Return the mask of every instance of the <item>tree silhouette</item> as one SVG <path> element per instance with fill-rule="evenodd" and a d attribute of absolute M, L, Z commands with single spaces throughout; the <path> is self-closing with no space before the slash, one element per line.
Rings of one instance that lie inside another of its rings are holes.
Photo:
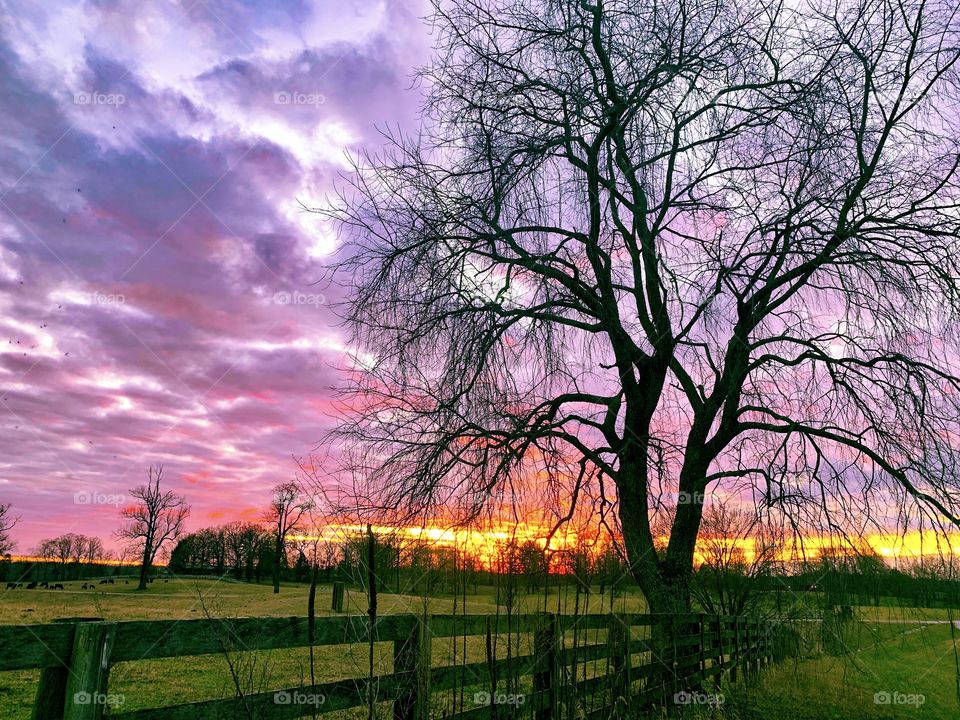
<path fill-rule="evenodd" d="M 157 555 L 163 547 L 181 535 L 185 521 L 189 514 L 189 507 L 184 497 L 173 492 L 161 490 L 163 466 L 148 468 L 148 482 L 130 491 L 136 502 L 120 511 L 125 523 L 117 533 L 117 537 L 127 540 L 141 555 L 141 563 L 138 590 L 146 589 L 150 570 Z"/>
<path fill-rule="evenodd" d="M 11 532 L 18 522 L 19 518 L 14 516 L 11 510 L 12 505 L 9 503 L 0 503 L 0 555 L 6 555 L 16 546 L 11 536 Z"/>
<path fill-rule="evenodd" d="M 300 486 L 296 482 L 280 483 L 273 490 L 273 498 L 264 518 L 270 529 L 273 539 L 273 565 L 272 570 L 273 592 L 279 594 L 281 569 L 284 564 L 287 544 L 287 535 L 299 529 L 300 523 L 311 504 L 311 498 L 303 496 Z"/>
<path fill-rule="evenodd" d="M 344 309 L 358 357 L 343 422 L 332 436 L 367 508 L 432 514 L 442 507 L 466 520 L 516 494 L 564 489 L 571 503 L 603 493 L 615 504 L 630 568 L 655 612 L 685 611 L 704 499 L 721 486 L 809 522 L 860 530 L 870 521 L 953 523 L 958 515 L 956 321 L 960 300 L 958 253 L 958 17 L 953 3 L 871 0 L 800 4 L 679 0 L 673 3 L 454 0 L 435 7 L 436 59 L 418 75 L 426 94 L 423 128 L 415 137 L 389 132 L 386 152 L 363 156 L 330 211 L 345 241 L 334 271 L 353 291 Z M 669 542 L 657 549 L 649 514 L 672 497 Z"/>

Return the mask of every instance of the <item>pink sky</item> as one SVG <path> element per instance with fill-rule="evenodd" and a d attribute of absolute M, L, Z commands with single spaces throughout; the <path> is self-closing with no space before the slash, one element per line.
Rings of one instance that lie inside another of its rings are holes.
<path fill-rule="evenodd" d="M 14 533 L 18 552 L 28 552 L 42 538 L 73 531 L 109 539 L 118 522 L 116 502 L 144 479 L 150 463 L 164 463 L 168 483 L 185 494 L 193 507 L 190 528 L 256 515 L 268 503 L 270 486 L 293 477 L 293 456 L 307 454 L 330 421 L 327 412 L 345 350 L 330 304 L 338 289 L 313 285 L 336 241 L 317 216 L 300 212 L 298 202 L 320 206 L 338 173 L 345 172 L 345 152 L 379 146 L 377 126 L 415 127 L 419 95 L 410 89 L 412 68 L 427 58 L 429 40 L 423 3 L 334 0 L 289 3 L 221 1 L 172 3 L 132 0 L 42 3 L 14 0 L 0 21 L 0 135 L 0 325 L 0 502 L 11 502 L 22 521 Z"/>

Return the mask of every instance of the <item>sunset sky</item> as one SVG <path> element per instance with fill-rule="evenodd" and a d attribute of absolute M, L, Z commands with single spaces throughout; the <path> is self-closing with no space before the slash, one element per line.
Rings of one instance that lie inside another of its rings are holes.
<path fill-rule="evenodd" d="M 293 455 L 307 454 L 329 422 L 330 397 L 344 359 L 343 336 L 329 307 L 338 290 L 314 284 L 336 240 L 316 216 L 299 210 L 298 202 L 318 207 L 346 166 L 345 153 L 379 146 L 377 126 L 415 127 L 420 94 L 411 88 L 413 67 L 426 60 L 430 40 L 421 3 L 342 0 L 285 3 L 220 0 L 145 3 L 134 0 L 39 3 L 17 0 L 5 4 L 0 55 L 2 139 L 0 146 L 0 321 L 4 330 L 0 368 L 0 502 L 11 502 L 22 521 L 14 533 L 20 553 L 32 549 L 40 539 L 69 531 L 109 537 L 118 523 L 115 501 L 145 479 L 150 463 L 164 463 L 167 483 L 186 494 L 193 507 L 190 528 L 258 515 L 269 500 L 269 487 L 294 475 Z"/>

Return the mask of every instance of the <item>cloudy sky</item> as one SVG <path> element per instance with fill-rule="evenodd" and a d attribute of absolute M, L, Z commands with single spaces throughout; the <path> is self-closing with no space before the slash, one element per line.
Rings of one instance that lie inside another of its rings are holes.
<path fill-rule="evenodd" d="M 23 521 L 15 533 L 21 553 L 34 547 L 39 539 L 71 530 L 108 538 L 117 524 L 116 498 L 144 480 L 150 463 L 165 463 L 165 476 L 192 502 L 192 528 L 259 514 L 273 484 L 293 477 L 293 456 L 307 453 L 328 425 L 331 392 L 345 359 L 342 333 L 328 307 L 336 291 L 316 283 L 336 240 L 318 217 L 299 205 L 321 206 L 352 151 L 378 146 L 378 126 L 415 127 L 419 96 L 411 87 L 411 73 L 429 54 L 426 6 L 412 0 L 290 0 L 112 0 L 44 3 L 4 1 L 0 29 L 0 341 L 0 502 L 12 502 Z"/>

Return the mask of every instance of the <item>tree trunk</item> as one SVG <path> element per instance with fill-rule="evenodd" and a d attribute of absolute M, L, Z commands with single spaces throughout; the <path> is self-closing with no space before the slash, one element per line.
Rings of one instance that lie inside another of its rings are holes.
<path fill-rule="evenodd" d="M 151 550 L 152 538 L 148 535 L 145 539 L 144 550 L 140 572 L 138 590 L 143 590 L 147 589 L 147 580 L 151 564 Z"/>
<path fill-rule="evenodd" d="M 283 552 L 284 545 L 283 540 L 283 534 L 279 533 L 276 539 L 274 564 L 273 571 L 273 593 L 277 595 L 280 591 L 280 564 Z"/>
<path fill-rule="evenodd" d="M 678 503 L 671 527 L 668 546 L 657 552 L 651 531 L 648 513 L 646 474 L 641 470 L 632 474 L 638 482 L 620 487 L 620 517 L 631 573 L 639 585 L 647 601 L 650 613 L 656 616 L 651 626 L 651 667 L 650 687 L 660 688 L 660 703 L 671 710 L 674 706 L 674 696 L 678 691 L 690 689 L 677 686 L 675 667 L 675 632 L 676 616 L 691 612 L 691 586 L 694 550 L 702 516 L 702 496 L 688 490 L 697 486 L 682 476 L 680 486 L 686 502 Z"/>

